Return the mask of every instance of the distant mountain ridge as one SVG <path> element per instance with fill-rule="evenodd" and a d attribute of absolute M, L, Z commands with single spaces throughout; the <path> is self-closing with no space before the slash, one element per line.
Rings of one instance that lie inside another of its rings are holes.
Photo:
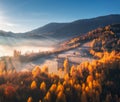
<path fill-rule="evenodd" d="M 97 17 L 96 18 L 86 19 L 79 20 L 68 23 L 51 23 L 39 28 L 34 30 L 30 32 L 24 33 L 28 36 L 32 36 L 31 37 L 35 35 L 49 36 L 55 38 L 69 38 L 77 36 L 81 34 L 87 33 L 89 31 L 95 29 L 99 27 L 102 27 L 113 24 L 120 23 L 120 14 L 116 15 L 118 14 L 114 15 L 110 15 Z"/>
<path fill-rule="evenodd" d="M 87 32 L 97 28 L 100 27 L 102 27 L 113 24 L 117 24 L 120 23 L 120 14 L 111 14 L 113 15 L 100 16 L 95 18 L 85 19 L 78 20 L 68 23 L 50 23 L 44 26 L 33 30 L 28 32 L 19 34 L 20 37 L 29 38 L 36 38 L 38 39 L 43 38 L 47 38 L 51 37 L 57 39 L 64 39 L 62 38 L 66 39 L 74 37 L 80 35 L 87 33 Z M 15 33 L 10 34 L 12 35 Z M 1 36 L 1 31 L 0 34 Z M 17 35 L 18 37 L 18 34 Z"/>

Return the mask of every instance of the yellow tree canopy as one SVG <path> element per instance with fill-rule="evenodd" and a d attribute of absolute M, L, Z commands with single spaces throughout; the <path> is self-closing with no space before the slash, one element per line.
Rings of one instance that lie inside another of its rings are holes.
<path fill-rule="evenodd" d="M 57 88 L 57 92 L 62 91 L 64 91 L 64 86 L 61 84 L 59 84 Z"/>
<path fill-rule="evenodd" d="M 56 102 L 66 102 L 66 98 L 64 93 L 62 92 L 64 91 L 60 91 L 57 96 Z"/>
<path fill-rule="evenodd" d="M 37 88 L 37 84 L 36 81 L 32 81 L 31 85 L 31 89 L 33 89 Z"/>
<path fill-rule="evenodd" d="M 57 88 L 57 85 L 56 84 L 52 84 L 51 88 L 50 86 L 50 91 L 53 92 L 55 92 Z"/>
<path fill-rule="evenodd" d="M 48 73 L 48 68 L 45 64 L 42 69 L 42 72 Z"/>
<path fill-rule="evenodd" d="M 65 73 L 69 73 L 69 64 L 68 59 L 65 59 L 63 64 Z"/>
<path fill-rule="evenodd" d="M 33 101 L 32 97 L 28 97 L 28 98 L 27 102 L 33 102 Z"/>
<path fill-rule="evenodd" d="M 40 85 L 40 89 L 44 91 L 46 91 L 46 83 L 43 81 Z"/>
<path fill-rule="evenodd" d="M 52 102 L 50 101 L 51 99 L 51 93 L 48 91 L 46 94 L 46 95 L 44 99 L 48 101 L 48 102 Z"/>
<path fill-rule="evenodd" d="M 93 76 L 92 75 L 88 75 L 87 80 L 86 79 L 87 83 L 94 81 L 93 80 Z"/>
<path fill-rule="evenodd" d="M 41 71 L 39 66 L 37 66 L 32 70 L 32 74 L 34 78 L 35 77 L 39 75 Z"/>

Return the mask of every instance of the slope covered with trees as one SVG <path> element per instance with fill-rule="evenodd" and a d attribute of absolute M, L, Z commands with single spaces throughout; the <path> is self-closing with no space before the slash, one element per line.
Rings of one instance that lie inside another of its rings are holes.
<path fill-rule="evenodd" d="M 120 102 L 120 82 L 119 84 L 120 76 L 120 53 L 115 51 L 110 52 L 112 53 L 106 52 L 103 53 L 103 57 L 98 60 L 95 60 L 91 62 L 84 62 L 76 66 L 69 67 L 69 71 L 66 72 L 66 65 L 68 68 L 68 62 L 64 63 L 65 71 L 66 73 L 62 79 L 61 77 L 56 74 L 51 73 L 51 75 L 48 71 L 47 68 L 40 69 L 37 65 L 32 71 L 28 72 L 21 72 L 1 73 L 0 78 L 0 102 Z"/>
<path fill-rule="evenodd" d="M 62 47 L 65 47 L 63 46 L 70 48 L 70 47 L 83 44 L 87 42 L 91 42 L 91 46 L 92 50 L 99 52 L 110 51 L 114 50 L 119 51 L 120 51 L 120 24 L 113 24 L 115 25 L 110 25 L 100 28 L 98 28 L 94 30 L 90 31 L 82 36 L 80 36 L 76 37 L 64 42 L 64 43 L 61 44 Z"/>

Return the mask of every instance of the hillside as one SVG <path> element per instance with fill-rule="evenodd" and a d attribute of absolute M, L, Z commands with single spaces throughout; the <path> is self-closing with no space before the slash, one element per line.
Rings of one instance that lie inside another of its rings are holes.
<path fill-rule="evenodd" d="M 110 53 L 104 53 L 104 57 L 98 60 L 95 60 L 90 63 L 91 62 L 84 62 L 76 66 L 69 67 L 69 64 L 66 59 L 64 62 L 64 72 L 66 73 L 62 79 L 59 75 L 62 71 L 58 71 L 58 74 L 49 73 L 47 67 L 42 68 L 42 69 L 38 66 L 35 67 L 32 71 L 26 72 L 17 72 L 5 71 L 0 73 L 0 102 L 120 102 L 120 90 L 119 92 L 120 86 L 120 82 L 119 84 L 120 77 L 119 72 L 120 74 L 120 54 L 114 51 Z M 67 68 L 67 73 L 66 71 Z"/>
<path fill-rule="evenodd" d="M 1 30 L 0 31 L 0 36 L 9 37 L 14 37 L 14 33 L 12 32 L 8 32 Z"/>
<path fill-rule="evenodd" d="M 94 30 L 90 31 L 87 33 L 81 36 L 78 36 L 69 40 L 64 42 L 65 43 L 61 43 L 62 48 L 65 47 L 71 48 L 69 47 L 73 46 L 80 45 L 87 42 L 91 42 L 92 41 L 91 45 L 90 47 L 94 50 L 99 52 L 100 50 L 100 52 L 103 51 L 111 51 L 113 50 L 120 51 L 120 24 L 112 24 L 114 25 L 110 25 L 100 28 L 98 28 Z"/>
<path fill-rule="evenodd" d="M 85 33 L 86 33 L 91 30 L 95 29 L 99 27 L 103 27 L 107 25 L 113 24 L 120 23 L 120 15 L 108 15 L 106 16 L 102 16 L 94 18 L 88 19 L 83 19 L 75 21 L 68 23 L 51 23 L 39 28 L 29 32 L 25 33 L 25 36 L 28 37 L 33 37 L 37 36 L 39 37 L 43 36 L 46 37 L 46 36 L 55 38 L 59 39 L 68 38 L 66 39 L 73 37 L 84 34 Z"/>

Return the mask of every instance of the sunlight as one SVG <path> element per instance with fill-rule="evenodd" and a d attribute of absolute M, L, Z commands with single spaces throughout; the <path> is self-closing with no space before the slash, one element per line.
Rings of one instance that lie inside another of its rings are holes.
<path fill-rule="evenodd" d="M 4 16 L 3 18 L 3 14 L 0 10 L 0 27 L 1 29 L 4 19 L 3 21 Z"/>
<path fill-rule="evenodd" d="M 8 21 L 7 17 L 5 17 L 3 12 L 0 11 L 0 28 L 1 30 L 10 31 L 10 28 L 15 26 L 16 25 Z"/>

